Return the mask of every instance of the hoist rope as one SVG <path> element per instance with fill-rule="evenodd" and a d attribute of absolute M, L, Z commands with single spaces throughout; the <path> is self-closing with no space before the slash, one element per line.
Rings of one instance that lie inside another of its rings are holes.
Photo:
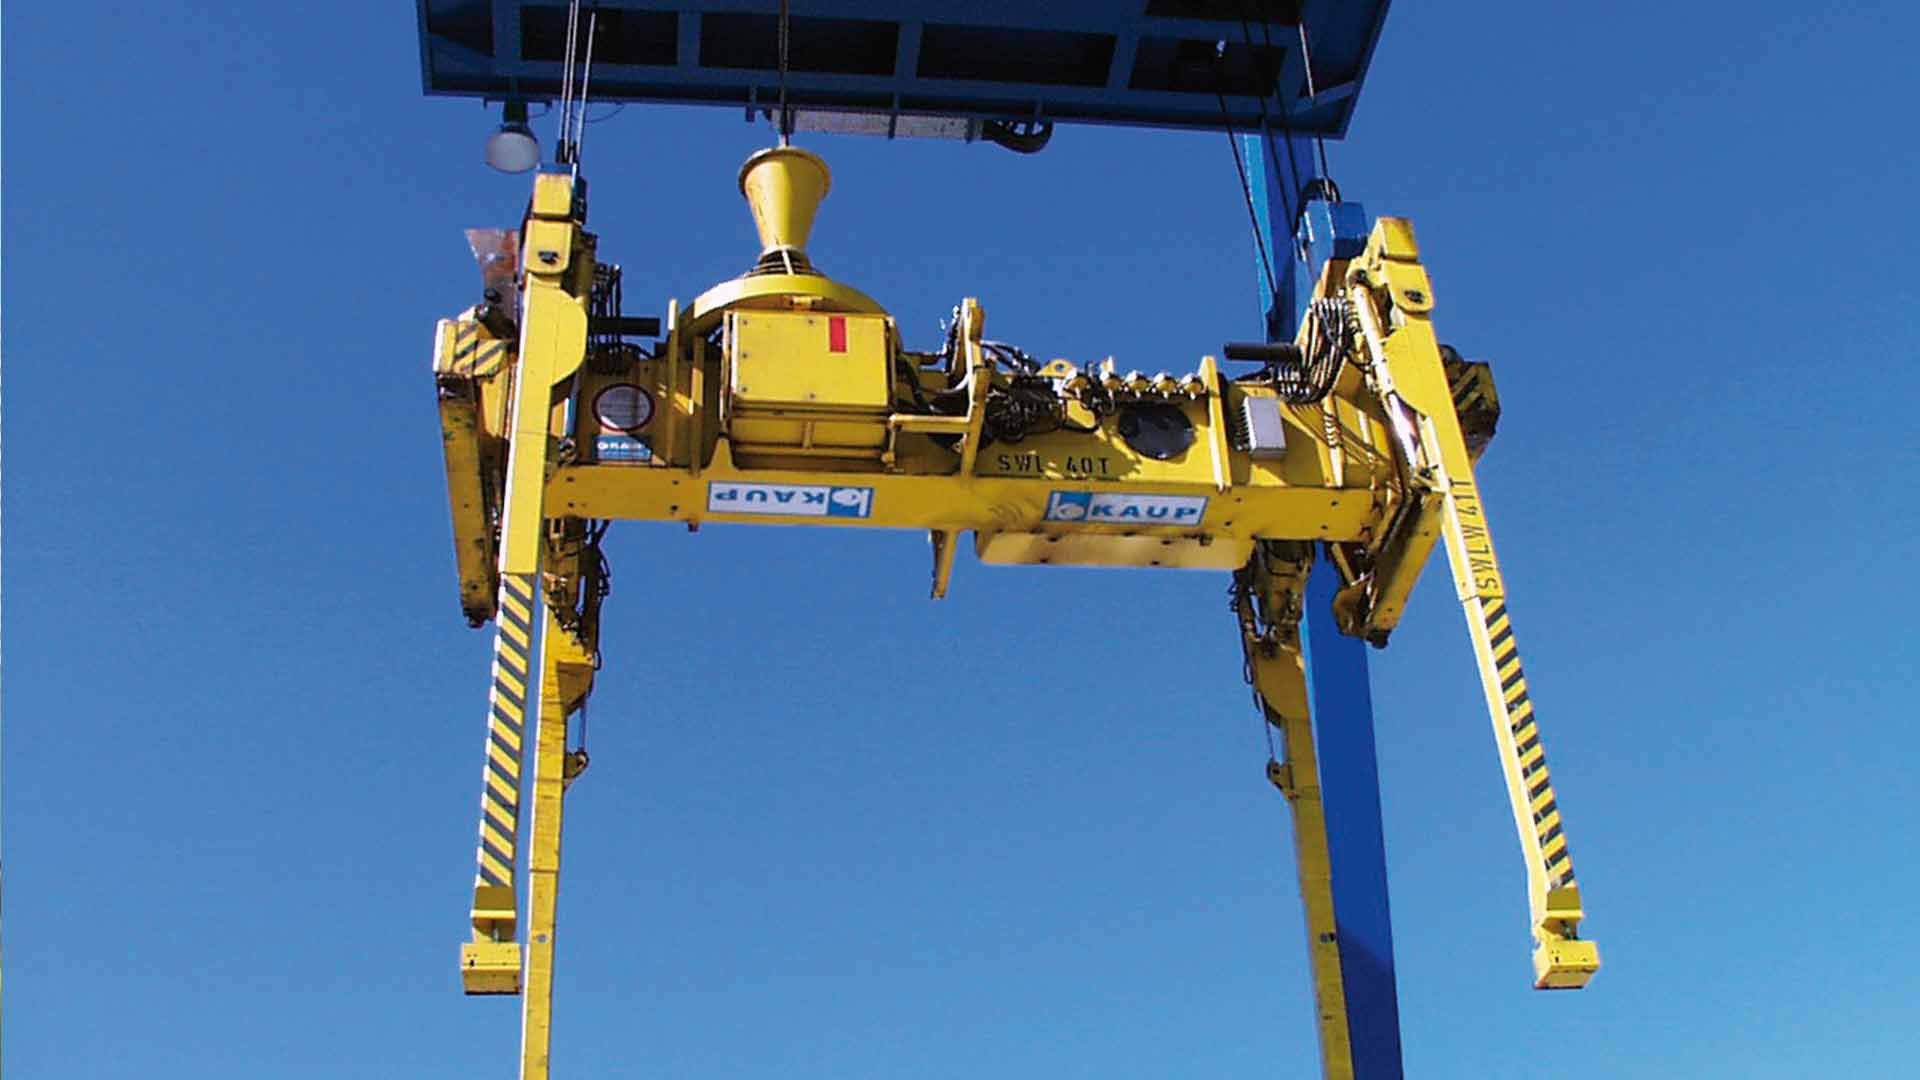
<path fill-rule="evenodd" d="M 777 54 L 779 109 L 778 127 L 781 145 L 788 146 L 793 129 L 792 116 L 789 108 L 787 87 L 789 64 L 790 16 L 790 0 L 781 0 L 777 28 Z"/>
<path fill-rule="evenodd" d="M 1318 97 L 1313 73 L 1312 60 L 1308 39 L 1306 20 L 1303 15 L 1297 26 L 1302 55 L 1303 68 L 1309 99 Z M 1320 135 L 1315 134 L 1315 142 L 1320 162 L 1320 174 L 1336 194 L 1338 189 L 1331 176 L 1325 141 Z M 1267 26 L 1263 19 L 1263 36 L 1268 36 Z"/>
<path fill-rule="evenodd" d="M 1255 99 L 1260 112 L 1262 142 L 1275 177 L 1290 176 L 1297 178 L 1300 174 L 1299 164 L 1295 157 L 1290 119 L 1281 100 L 1276 78 Z M 1267 108 L 1267 99 L 1271 95 L 1280 106 L 1280 129 L 1285 138 L 1289 169 L 1282 169 L 1274 142 L 1273 123 Z M 1289 191 L 1285 185 L 1275 184 L 1280 189 L 1290 238 L 1297 227 L 1298 216 L 1293 200 L 1300 192 Z M 1241 23 L 1244 42 L 1250 55 L 1255 49 L 1249 24 L 1243 16 Z M 1271 40 L 1267 22 L 1262 20 L 1263 38 L 1271 52 Z"/>
<path fill-rule="evenodd" d="M 565 45 L 563 52 L 563 74 L 556 147 L 556 161 L 561 164 L 577 165 L 586 125 L 598 8 L 597 2 L 589 12 L 587 39 L 583 56 L 579 40 L 580 0 L 569 0 Z M 579 75 L 579 94 L 575 93 L 575 74 Z"/>
<path fill-rule="evenodd" d="M 1286 175 L 1300 178 L 1300 162 L 1294 158 L 1294 129 L 1279 90 L 1279 73 L 1275 73 L 1275 82 L 1260 87 L 1260 94 L 1253 99 L 1260 108 L 1260 139 L 1267 149 L 1267 163 L 1271 163 L 1275 177 Z M 1291 169 L 1281 169 L 1281 154 L 1273 146 L 1273 117 L 1267 114 L 1267 99 L 1269 95 L 1281 110 L 1281 135 L 1286 136 L 1286 161 Z M 1281 207 L 1286 213 L 1286 230 L 1290 235 L 1299 219 L 1294 214 L 1292 198 L 1301 192 L 1288 192 L 1284 186 L 1281 190 Z M 1254 32 L 1243 17 L 1240 21 L 1240 40 L 1246 41 L 1246 52 L 1254 53 Z M 1260 19 L 1260 37 L 1267 42 L 1267 52 L 1273 51 L 1273 35 L 1267 31 L 1267 21 Z"/>
<path fill-rule="evenodd" d="M 568 143 L 572 116 L 572 96 L 576 49 L 579 0 L 569 0 L 567 31 L 563 54 L 563 75 L 556 143 L 556 160 L 562 160 Z"/>
<path fill-rule="evenodd" d="M 1317 85 L 1314 77 L 1306 23 L 1304 14 L 1296 25 L 1301 48 L 1302 65 L 1309 98 L 1317 97 Z M 1289 164 L 1293 164 L 1295 176 L 1299 175 L 1298 164 L 1294 157 L 1291 133 L 1291 121 L 1284 96 L 1276 83 L 1270 91 L 1281 114 L 1281 129 L 1287 136 Z M 1334 201 L 1338 201 L 1338 185 L 1332 180 L 1325 138 L 1316 132 L 1312 137 L 1317 151 L 1320 177 L 1324 180 Z M 1270 21 L 1263 18 L 1261 22 L 1263 42 L 1270 51 L 1274 48 Z M 1251 48 L 1250 32 L 1243 17 L 1243 37 Z M 1270 155 L 1272 151 L 1270 130 L 1267 136 Z M 1273 164 L 1278 171 L 1277 157 Z M 1263 119 L 1265 114 L 1263 97 Z"/>
<path fill-rule="evenodd" d="M 572 158 L 575 163 L 579 162 L 583 145 L 594 51 L 595 35 L 597 28 L 597 3 L 589 13 L 588 32 L 582 75 L 582 84 L 577 107 L 578 115 L 573 124 Z"/>
<path fill-rule="evenodd" d="M 1277 303 L 1280 295 L 1274 265 L 1259 218 L 1245 161 L 1242 156 L 1223 91 L 1217 89 L 1216 94 L 1248 214 L 1251 228 L 1255 239 L 1271 303 Z"/>
<path fill-rule="evenodd" d="M 1275 180 L 1303 175 L 1295 153 L 1293 130 L 1283 92 L 1276 79 L 1254 96 L 1260 115 L 1260 139 Z M 1223 42 L 1215 58 L 1216 94 L 1260 255 L 1260 262 L 1273 304 L 1279 300 L 1277 260 L 1268 248 L 1266 230 L 1262 229 L 1251 186 L 1248 167 L 1241 153 L 1225 93 L 1223 63 L 1225 55 Z M 1308 187 L 1289 192 L 1287 184 L 1277 182 L 1272 186 L 1278 190 L 1290 238 L 1296 237 Z M 1317 133 L 1312 136 L 1317 152 L 1322 196 L 1339 201 L 1338 187 L 1332 179 L 1324 137 Z M 1304 16 L 1297 23 L 1304 74 L 1309 98 L 1318 96 Z M 1271 95 L 1280 114 L 1278 124 L 1290 168 L 1283 168 L 1275 142 L 1274 120 L 1266 104 Z M 1241 16 L 1242 37 L 1257 75 L 1258 67 L 1249 20 Z M 1274 50 L 1270 21 L 1261 19 L 1262 39 L 1269 54 Z M 1298 249 L 1288 253 L 1288 257 L 1297 260 L 1303 255 Z M 1294 204 L 1295 197 L 1301 200 L 1298 209 Z"/>

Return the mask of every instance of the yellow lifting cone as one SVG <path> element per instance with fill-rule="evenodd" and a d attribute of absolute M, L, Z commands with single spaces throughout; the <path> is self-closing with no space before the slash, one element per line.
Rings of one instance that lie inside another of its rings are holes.
<path fill-rule="evenodd" d="M 762 245 L 762 253 L 752 273 L 813 273 L 812 268 L 804 250 L 817 212 L 830 187 L 830 172 L 824 160 L 807 151 L 787 145 L 760 151 L 744 162 L 739 175 L 740 189 L 748 201 Z"/>

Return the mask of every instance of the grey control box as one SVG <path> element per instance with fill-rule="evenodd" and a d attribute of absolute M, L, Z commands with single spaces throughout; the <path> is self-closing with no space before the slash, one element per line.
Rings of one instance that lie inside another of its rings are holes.
<path fill-rule="evenodd" d="M 1272 459 L 1284 457 L 1286 451 L 1285 430 L 1278 397 L 1258 396 L 1249 394 L 1241 399 L 1240 418 L 1246 449 L 1253 459 Z"/>

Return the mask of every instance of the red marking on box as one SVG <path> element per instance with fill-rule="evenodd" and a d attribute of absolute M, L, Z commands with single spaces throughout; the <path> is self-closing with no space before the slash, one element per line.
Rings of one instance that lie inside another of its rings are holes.
<path fill-rule="evenodd" d="M 844 317 L 833 316 L 829 318 L 829 344 L 830 352 L 837 353 L 844 353 L 848 351 L 847 323 Z"/>

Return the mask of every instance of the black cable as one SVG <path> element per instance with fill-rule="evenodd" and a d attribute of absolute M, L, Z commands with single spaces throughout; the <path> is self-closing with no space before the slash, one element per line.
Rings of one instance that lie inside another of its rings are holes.
<path fill-rule="evenodd" d="M 923 414 L 929 413 L 931 409 L 920 381 L 918 369 L 903 355 L 896 361 L 896 373 L 907 380 L 916 409 Z"/>
<path fill-rule="evenodd" d="M 1319 160 L 1320 178 L 1331 192 L 1331 202 L 1340 202 L 1338 185 L 1332 180 L 1325 139 L 1317 131 L 1313 136 Z M 1298 26 L 1301 45 L 1303 69 L 1307 80 L 1310 95 L 1315 92 L 1310 51 L 1307 45 L 1306 21 L 1303 13 Z M 1284 96 L 1276 85 L 1273 94 L 1282 115 L 1282 129 L 1288 133 L 1289 162 L 1295 165 L 1297 175 L 1297 162 L 1293 156 L 1290 122 Z M 1263 40 L 1270 51 L 1274 48 L 1269 19 L 1261 18 Z M 1301 209 L 1303 213 L 1307 194 L 1304 189 L 1301 194 Z M 1247 35 L 1243 16 L 1243 36 Z"/>
<path fill-rule="evenodd" d="M 1303 70 L 1307 83 L 1309 97 L 1317 96 L 1317 89 L 1313 78 L 1311 53 L 1308 42 L 1307 21 L 1303 13 L 1297 25 L 1302 55 Z M 1314 138 L 1319 158 L 1321 175 L 1331 184 L 1330 169 L 1325 140 L 1317 131 Z M 1271 48 L 1271 38 L 1268 20 L 1262 18 L 1263 36 Z M 1333 188 L 1337 194 L 1337 185 Z M 1338 201 L 1337 197 L 1332 201 Z"/>
<path fill-rule="evenodd" d="M 1290 120 L 1275 83 L 1261 87 L 1262 93 L 1256 97 L 1262 120 L 1262 142 L 1276 177 L 1286 175 L 1298 179 L 1300 172 L 1292 141 L 1292 132 Z M 1281 111 L 1280 127 L 1285 138 L 1289 169 L 1282 170 L 1273 142 L 1272 121 L 1265 105 L 1268 95 L 1273 96 Z M 1299 212 L 1305 208 L 1303 204 L 1296 207 L 1295 200 L 1299 195 L 1298 191 L 1291 192 L 1295 199 L 1290 199 L 1288 189 L 1283 185 L 1275 185 L 1280 187 L 1284 212 L 1288 215 L 1288 226 L 1290 239 L 1297 235 Z M 1243 13 L 1240 20 L 1243 32 L 1243 40 L 1251 56 L 1254 50 L 1249 24 Z M 1268 50 L 1272 49 L 1270 36 L 1266 36 Z M 1267 24 L 1263 18 L 1263 31 Z"/>
<path fill-rule="evenodd" d="M 1247 169 L 1241 154 L 1223 90 L 1216 88 L 1216 94 L 1246 205 L 1249 214 L 1250 226 L 1255 238 L 1269 291 L 1270 303 L 1278 303 L 1279 294 L 1273 261 L 1270 256 L 1252 193 Z M 1216 70 L 1216 82 L 1220 81 Z"/>
<path fill-rule="evenodd" d="M 583 122 L 587 124 L 597 124 L 613 118 L 623 112 L 628 102 L 615 102 L 612 110 L 599 117 L 585 117 Z"/>
<path fill-rule="evenodd" d="M 1017 347 L 1004 342 L 994 341 L 982 341 L 981 345 L 984 350 L 1005 361 L 1020 374 L 1036 374 L 1042 366 L 1034 357 Z"/>
<path fill-rule="evenodd" d="M 995 144 L 1022 154 L 1037 153 L 1046 146 L 1052 137 L 1054 125 L 1052 121 L 1033 120 L 1014 122 L 987 120 L 981 125 L 981 137 Z"/>
<path fill-rule="evenodd" d="M 1272 384 L 1282 399 L 1292 404 L 1313 404 L 1323 400 L 1332 390 L 1353 350 L 1355 322 L 1351 303 L 1343 298 L 1319 298 L 1308 304 L 1307 317 L 1310 329 L 1307 354 L 1293 360 L 1276 360 L 1269 369 Z"/>

